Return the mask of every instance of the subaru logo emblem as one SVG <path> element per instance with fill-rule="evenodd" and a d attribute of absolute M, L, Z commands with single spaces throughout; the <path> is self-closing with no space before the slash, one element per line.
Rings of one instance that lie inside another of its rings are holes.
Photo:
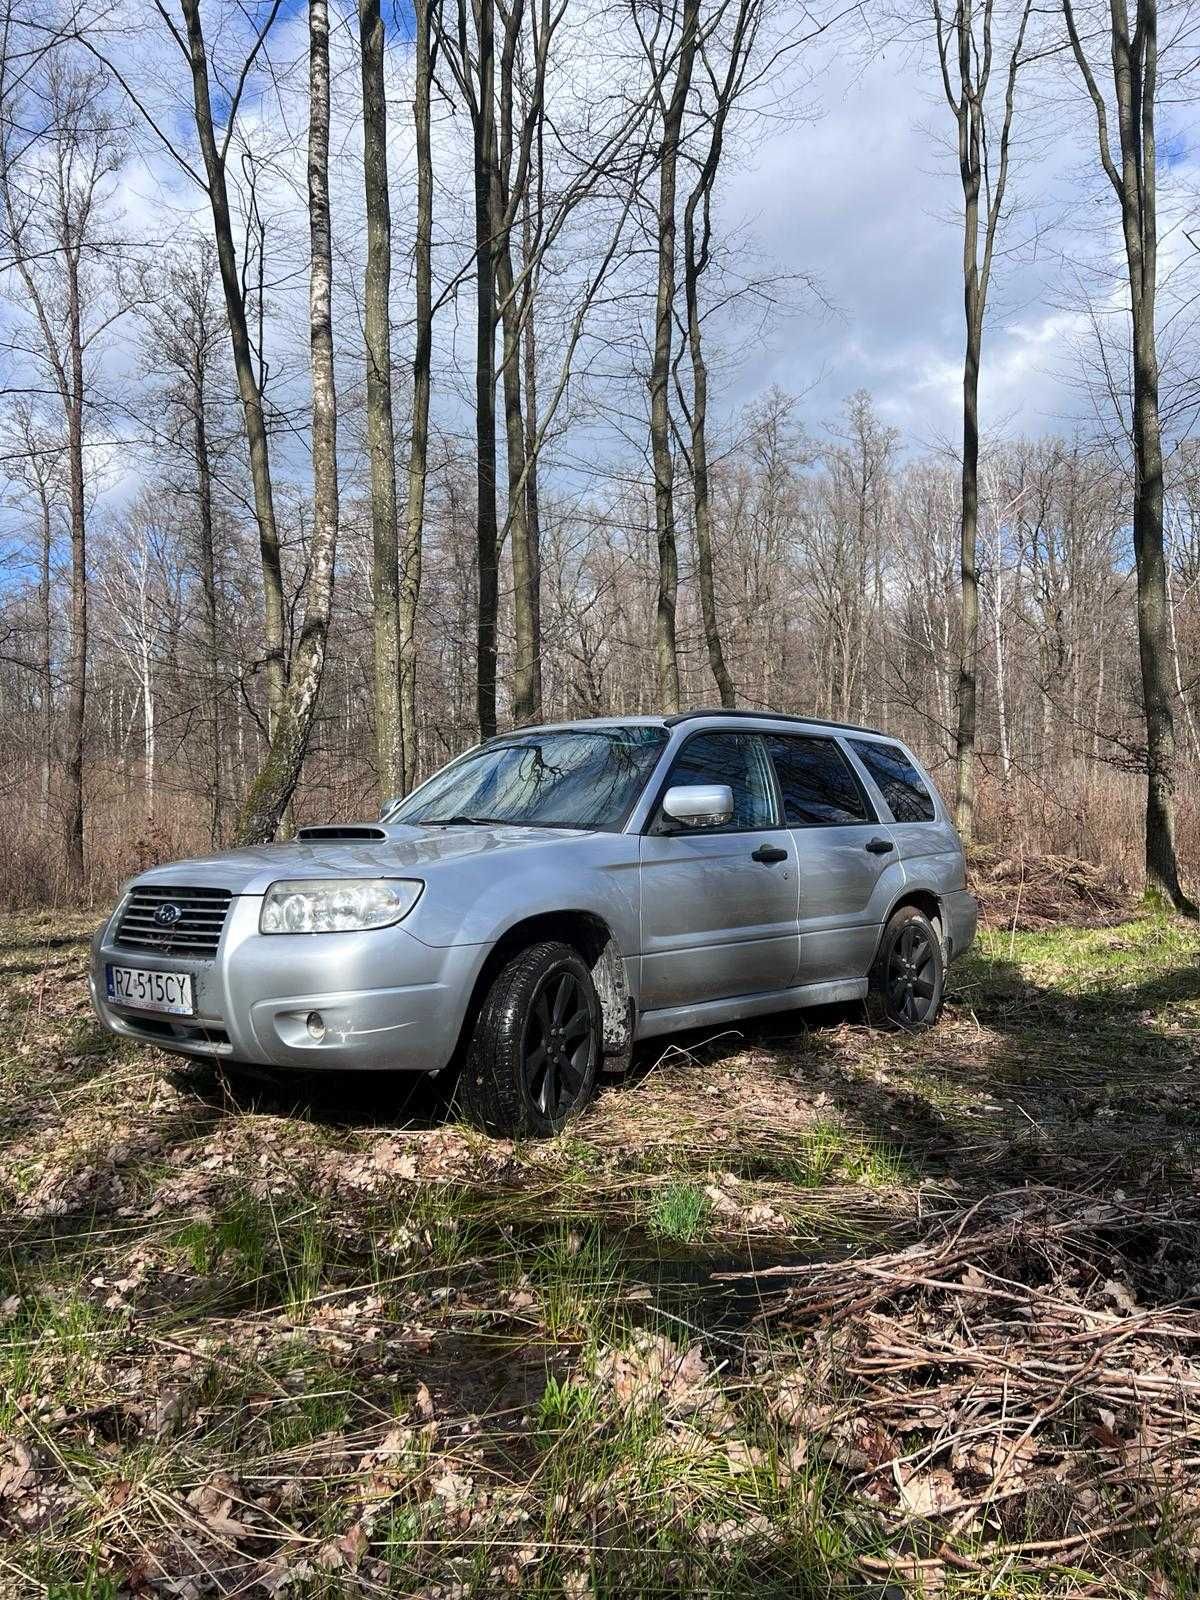
<path fill-rule="evenodd" d="M 163 927 L 172 927 L 179 921 L 182 915 L 182 910 L 177 904 L 166 902 L 159 905 L 154 912 L 154 922 Z"/>

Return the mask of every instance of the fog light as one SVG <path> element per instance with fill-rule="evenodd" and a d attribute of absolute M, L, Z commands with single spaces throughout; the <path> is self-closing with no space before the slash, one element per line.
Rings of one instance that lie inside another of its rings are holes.
<path fill-rule="evenodd" d="M 309 1036 L 315 1041 L 319 1042 L 324 1038 L 326 1029 L 323 1017 L 318 1011 L 311 1011 L 306 1018 L 306 1025 Z"/>

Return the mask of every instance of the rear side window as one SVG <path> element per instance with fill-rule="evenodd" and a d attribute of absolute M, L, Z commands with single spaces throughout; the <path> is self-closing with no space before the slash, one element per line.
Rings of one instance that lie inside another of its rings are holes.
<path fill-rule="evenodd" d="M 844 755 L 833 740 L 819 737 L 770 735 L 765 740 L 774 764 L 782 796 L 785 822 L 790 826 L 828 826 L 859 823 L 873 820 L 859 782 Z"/>
<path fill-rule="evenodd" d="M 695 736 L 688 741 L 670 768 L 666 787 L 714 784 L 728 785 L 733 795 L 733 817 L 723 828 L 705 828 L 706 832 L 748 830 L 773 826 L 773 803 L 769 771 L 757 737 L 731 732 L 715 732 Z M 678 831 L 678 826 L 660 810 L 652 832 Z"/>
<path fill-rule="evenodd" d="M 927 787 L 911 761 L 901 748 L 892 744 L 850 739 L 848 744 L 861 761 L 881 792 L 895 820 L 899 822 L 933 821 L 935 814 L 934 803 Z"/>

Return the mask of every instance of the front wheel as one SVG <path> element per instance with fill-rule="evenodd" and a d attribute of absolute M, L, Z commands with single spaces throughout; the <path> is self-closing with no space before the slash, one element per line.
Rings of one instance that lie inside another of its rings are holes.
<path fill-rule="evenodd" d="M 940 940 L 930 920 L 916 906 L 904 906 L 897 911 L 886 925 L 869 981 L 868 1010 L 871 1020 L 879 1024 L 914 1032 L 933 1026 L 940 1014 L 944 992 L 944 965 Z"/>
<path fill-rule="evenodd" d="M 530 946 L 510 959 L 495 976 L 476 1017 L 459 1080 L 459 1103 L 468 1120 L 492 1134 L 511 1136 L 556 1134 L 592 1097 L 601 1054 L 601 1011 L 588 966 L 576 951 L 564 943 L 546 941 Z"/>

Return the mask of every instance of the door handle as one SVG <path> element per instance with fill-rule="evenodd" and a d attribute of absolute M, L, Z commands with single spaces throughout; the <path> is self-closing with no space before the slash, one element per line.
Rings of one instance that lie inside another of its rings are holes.
<path fill-rule="evenodd" d="M 874 837 L 866 843 L 865 848 L 868 852 L 879 855 L 890 853 L 894 848 L 892 841 L 879 837 Z"/>
<path fill-rule="evenodd" d="M 787 858 L 788 852 L 782 848 L 764 843 L 752 852 L 752 859 L 758 862 L 766 864 L 776 863 Z"/>

